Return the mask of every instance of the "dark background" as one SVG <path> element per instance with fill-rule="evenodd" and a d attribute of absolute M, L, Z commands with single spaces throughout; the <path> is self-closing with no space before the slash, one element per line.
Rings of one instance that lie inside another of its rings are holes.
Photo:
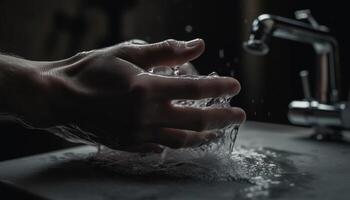
<path fill-rule="evenodd" d="M 344 100 L 349 87 L 347 80 L 349 59 L 347 55 L 350 42 L 348 38 L 349 33 L 346 1 L 304 1 L 286 0 L 280 1 L 246 0 L 127 0 L 62 0 L 58 1 L 50 0 L 0 0 L 0 50 L 4 52 L 35 60 L 54 60 L 69 57 L 80 51 L 103 47 L 130 39 L 137 38 L 151 42 L 155 42 L 170 38 L 181 40 L 187 40 L 199 37 L 206 41 L 206 50 L 202 57 L 193 62 L 201 74 L 206 74 L 215 71 L 222 75 L 233 76 L 240 80 L 243 89 L 231 104 L 245 108 L 249 120 L 279 123 L 288 123 L 286 116 L 288 103 L 292 100 L 303 98 L 298 72 L 303 69 L 309 70 L 311 74 L 311 83 L 313 83 L 316 61 L 312 46 L 278 39 L 272 39 L 270 47 L 270 53 L 262 58 L 248 54 L 242 50 L 242 42 L 247 39 L 252 20 L 260 14 L 267 13 L 293 18 L 295 10 L 304 9 L 310 9 L 318 22 L 329 27 L 333 35 L 337 38 L 340 47 L 341 85 Z M 27 130 L 11 122 L 0 122 L 0 160 L 2 160 L 65 147 L 71 145 L 64 141 L 43 131 L 35 131 Z"/>

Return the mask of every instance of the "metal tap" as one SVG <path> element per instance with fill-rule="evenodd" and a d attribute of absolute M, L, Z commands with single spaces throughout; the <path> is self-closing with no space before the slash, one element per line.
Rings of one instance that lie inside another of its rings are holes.
<path fill-rule="evenodd" d="M 300 72 L 305 97 L 303 100 L 293 101 L 289 104 L 288 118 L 291 123 L 299 125 L 313 126 L 315 129 L 315 137 L 318 139 L 329 139 L 341 137 L 341 129 L 350 129 L 350 114 L 349 103 L 339 101 L 339 93 L 338 84 L 339 80 L 338 73 L 339 62 L 338 53 L 338 44 L 335 38 L 330 35 L 329 30 L 326 26 L 319 25 L 312 16 L 310 10 L 301 10 L 295 12 L 296 20 L 267 14 L 260 15 L 253 21 L 248 41 L 243 43 L 244 49 L 250 53 L 257 55 L 263 55 L 267 54 L 269 50 L 268 43 L 272 37 L 276 37 L 299 42 L 308 43 L 312 45 L 318 58 L 316 93 L 315 98 L 313 98 L 310 91 L 307 71 Z M 307 19 L 308 23 L 301 21 Z"/>

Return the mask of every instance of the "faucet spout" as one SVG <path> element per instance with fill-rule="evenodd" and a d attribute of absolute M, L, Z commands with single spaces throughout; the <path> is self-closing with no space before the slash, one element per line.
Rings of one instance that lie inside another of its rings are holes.
<path fill-rule="evenodd" d="M 311 44 L 318 56 L 320 65 L 318 69 L 319 73 L 317 93 L 317 100 L 323 103 L 329 103 L 327 102 L 335 103 L 339 101 L 339 95 L 337 73 L 339 65 L 338 52 L 338 44 L 335 38 L 331 36 L 327 27 L 319 25 L 315 22 L 311 24 L 278 16 L 266 14 L 262 14 L 253 21 L 248 41 L 244 42 L 243 45 L 244 49 L 248 52 L 257 55 L 264 55 L 268 53 L 269 49 L 267 43 L 273 37 Z M 327 84 L 329 78 L 329 85 Z"/>
<path fill-rule="evenodd" d="M 243 48 L 248 52 L 257 55 L 264 55 L 268 53 L 269 49 L 268 44 L 270 39 L 275 37 L 303 43 L 307 43 L 312 45 L 317 55 L 319 61 L 316 69 L 317 73 L 316 93 L 315 98 L 312 98 L 309 88 L 307 72 L 303 71 L 301 74 L 305 97 L 302 101 L 292 101 L 289 105 L 288 119 L 291 123 L 301 125 L 309 125 L 314 127 L 316 131 L 316 135 L 326 135 L 330 133 L 333 135 L 340 135 L 339 128 L 350 129 L 350 103 L 344 103 L 339 100 L 339 92 L 338 87 L 339 75 L 337 74 L 339 69 L 338 44 L 335 38 L 331 36 L 327 27 L 318 24 L 312 16 L 309 10 L 296 11 L 296 19 L 306 19 L 310 22 L 307 23 L 297 20 L 266 14 L 260 15 L 253 21 L 248 41 L 243 43 Z"/>

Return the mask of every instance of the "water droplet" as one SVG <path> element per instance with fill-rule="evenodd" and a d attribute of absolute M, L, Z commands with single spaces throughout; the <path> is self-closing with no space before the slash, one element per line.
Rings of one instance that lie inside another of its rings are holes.
<path fill-rule="evenodd" d="M 218 76 L 217 72 L 212 72 L 207 76 L 211 76 L 216 77 Z"/>
<path fill-rule="evenodd" d="M 230 76 L 233 77 L 235 76 L 235 71 L 233 70 L 230 71 Z"/>
<path fill-rule="evenodd" d="M 187 25 L 185 26 L 185 30 L 187 33 L 191 33 L 193 31 L 193 27 L 191 25 Z"/>
<path fill-rule="evenodd" d="M 223 48 L 222 50 L 221 48 L 219 51 L 219 58 L 224 58 L 225 57 L 224 52 Z"/>

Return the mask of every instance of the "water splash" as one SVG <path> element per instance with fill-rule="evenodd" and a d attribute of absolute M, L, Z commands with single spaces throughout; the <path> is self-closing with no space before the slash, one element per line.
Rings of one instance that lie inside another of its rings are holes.
<path fill-rule="evenodd" d="M 231 167 L 237 163 L 233 162 L 232 156 L 236 156 L 234 147 L 237 136 L 239 125 L 233 123 L 225 127 L 209 131 L 218 135 L 216 140 L 195 148 L 183 148 L 175 150 L 168 148 L 165 149 L 162 154 L 139 154 L 116 151 L 104 147 L 100 148 L 93 160 L 103 165 L 105 164 L 124 174 L 134 175 L 161 174 L 174 177 L 182 178 L 186 177 L 191 178 L 197 178 L 205 180 L 235 180 L 239 177 L 232 172 L 237 172 Z M 230 107 L 230 101 L 233 96 L 224 96 L 215 98 L 208 98 L 197 100 L 173 100 L 172 105 L 182 107 L 207 108 L 225 108 Z M 208 76 L 217 76 L 217 73 L 212 73 Z"/>
<path fill-rule="evenodd" d="M 243 146 L 236 146 L 231 153 L 215 152 L 198 153 L 192 149 L 187 149 L 177 150 L 167 149 L 165 154 L 135 154 L 111 150 L 104 147 L 99 154 L 93 155 L 88 159 L 88 163 L 108 171 L 125 176 L 157 180 L 157 179 L 182 181 L 183 180 L 190 180 L 202 182 L 240 182 L 243 186 L 238 193 L 240 198 L 247 199 L 267 198 L 273 193 L 278 193 L 275 191 L 286 191 L 306 182 L 310 179 L 308 176 L 302 178 L 302 173 L 298 172 L 293 163 L 287 158 L 292 155 L 290 153 L 264 148 L 255 148 Z"/>
<path fill-rule="evenodd" d="M 98 144 L 98 152 L 87 159 L 88 163 L 124 176 L 151 177 L 153 178 L 162 177 L 168 180 L 175 179 L 187 179 L 208 182 L 243 182 L 249 186 L 244 188 L 241 192 L 241 197 L 251 199 L 262 197 L 268 197 L 275 187 L 294 187 L 297 183 L 286 178 L 285 174 L 293 168 L 293 164 L 286 160 L 286 155 L 280 152 L 267 149 L 262 149 L 250 148 L 242 146 L 235 147 L 235 143 L 239 127 L 236 123 L 220 129 L 210 130 L 220 136 L 216 140 L 196 148 L 184 148 L 176 150 L 167 148 L 162 154 L 138 154 L 112 150 Z M 230 107 L 231 96 L 223 96 L 223 97 L 200 99 L 201 100 L 172 100 L 173 106 L 185 106 L 199 108 L 213 107 L 217 108 Z M 87 143 L 92 140 L 90 135 L 70 131 L 64 135 L 66 139 L 70 136 L 83 140 Z M 179 71 L 169 68 L 166 72 L 167 75 L 171 75 L 180 76 Z M 218 76 L 215 72 L 208 76 Z M 197 76 L 195 75 L 180 75 L 183 76 Z"/>
<path fill-rule="evenodd" d="M 213 130 L 217 134 L 221 136 L 214 142 L 195 148 L 184 148 L 176 150 L 167 148 L 162 154 L 138 154 L 116 151 L 103 147 L 98 154 L 90 157 L 89 162 L 90 163 L 124 176 L 130 176 L 158 178 L 187 180 L 191 180 L 209 182 L 243 182 L 249 185 L 239 193 L 242 198 L 253 199 L 269 196 L 273 188 L 278 187 L 293 187 L 297 183 L 286 180 L 284 174 L 294 166 L 286 158 L 286 154 L 268 149 L 259 149 L 242 146 L 235 147 L 235 143 L 239 127 L 237 124 L 232 124 L 224 128 Z M 176 106 L 187 106 L 199 108 L 210 107 L 230 107 L 230 96 L 203 99 L 199 100 L 175 100 L 171 103 Z M 215 77 L 215 73 L 210 75 Z"/>
<path fill-rule="evenodd" d="M 286 179 L 285 174 L 293 169 L 293 165 L 290 161 L 286 159 L 286 153 L 281 152 L 269 149 L 262 149 L 250 148 L 243 146 L 235 146 L 239 126 L 234 123 L 224 128 L 213 130 L 217 134 L 221 136 L 214 142 L 195 148 L 184 148 L 176 150 L 167 148 L 162 154 L 138 154 L 116 151 L 103 147 L 100 152 L 89 159 L 90 163 L 124 176 L 149 177 L 153 179 L 160 178 L 182 180 L 191 180 L 209 182 L 242 182 L 249 185 L 242 189 L 239 193 L 240 198 L 247 199 L 254 199 L 262 197 L 269 197 L 274 188 L 282 187 L 287 188 L 295 187 L 296 182 Z M 199 100 L 175 100 L 171 103 L 176 106 L 187 106 L 199 108 L 210 107 L 230 107 L 230 96 L 203 99 Z M 216 76 L 214 72 L 211 76 Z M 293 173 L 293 177 L 297 173 Z"/>

